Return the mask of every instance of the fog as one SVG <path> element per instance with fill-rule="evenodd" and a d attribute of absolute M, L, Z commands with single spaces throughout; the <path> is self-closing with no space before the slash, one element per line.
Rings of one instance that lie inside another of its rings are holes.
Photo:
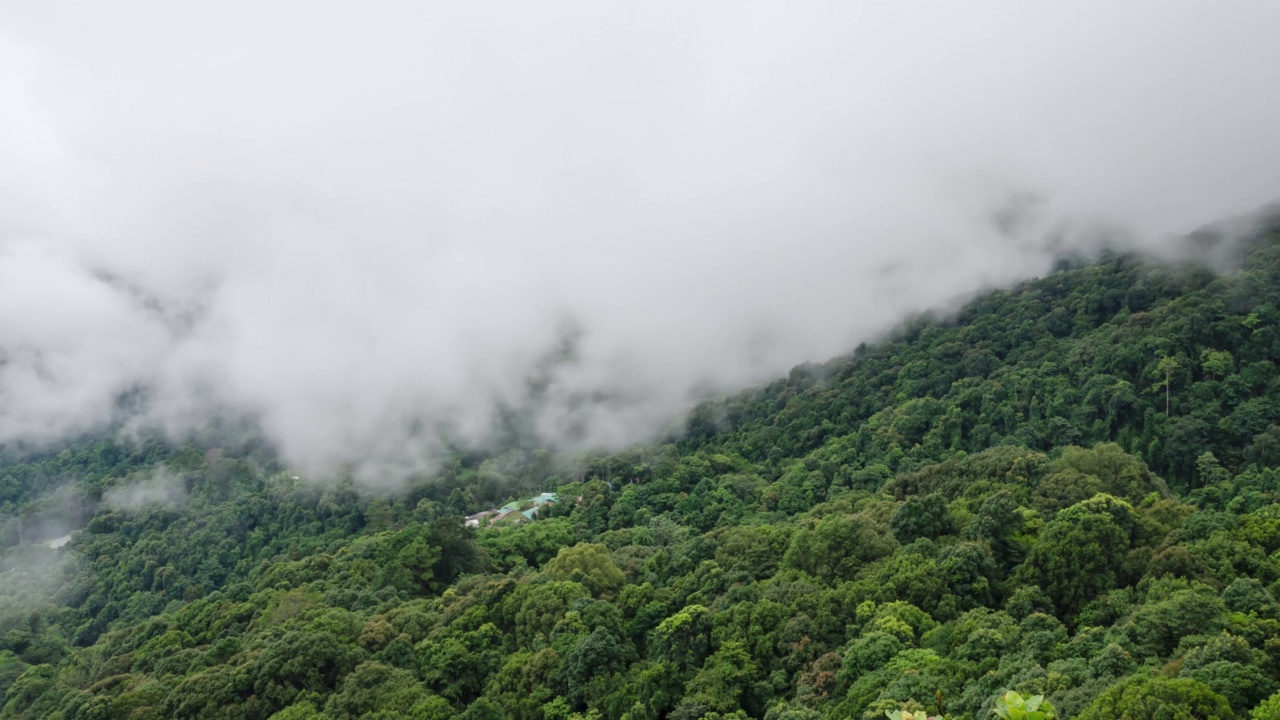
<path fill-rule="evenodd" d="M 492 439 L 497 407 L 526 408 L 539 443 L 569 447 L 612 447 L 654 436 L 703 395 L 739 389 L 874 338 L 908 314 L 1047 271 L 1056 250 L 1162 246 L 1169 236 L 1280 198 L 1280 4 L 1264 2 L 886 3 L 481 3 L 167 2 L 0 3 L 0 441 L 46 443 L 122 420 L 120 397 L 128 394 L 131 422 L 181 432 L 220 416 L 251 418 L 298 468 L 321 475 L 344 465 L 383 479 L 428 466 L 443 434 L 479 444 Z"/>
<path fill-rule="evenodd" d="M 186 502 L 187 491 L 182 478 L 162 467 L 155 469 L 149 474 L 133 478 L 126 482 L 109 488 L 103 493 L 102 504 L 110 509 L 119 510 L 136 510 L 149 507 L 176 507 Z"/>

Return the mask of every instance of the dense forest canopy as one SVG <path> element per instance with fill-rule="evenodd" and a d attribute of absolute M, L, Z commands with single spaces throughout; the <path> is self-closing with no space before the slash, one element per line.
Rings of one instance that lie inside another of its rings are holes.
<path fill-rule="evenodd" d="M 1011 717 L 1150 718 L 1280 718 L 1280 231 L 1249 241 L 1240 267 L 1224 273 L 1118 255 L 1064 266 L 1047 277 L 978 298 L 951 318 L 919 318 L 888 339 L 755 390 L 698 407 L 681 437 L 615 454 L 570 456 L 521 448 L 457 455 L 433 478 L 394 496 L 370 495 L 351 483 L 302 481 L 262 450 L 96 439 L 42 454 L 8 452 L 0 460 L 3 572 L 0 578 L 0 718 L 241 718 L 245 720 L 486 718 L 519 720 L 767 717 L 773 720 L 876 718 L 895 711 L 985 720 L 997 709 Z M 469 529 L 461 517 L 545 490 L 563 499 L 527 523 Z M 45 546 L 73 529 L 66 546 Z"/>

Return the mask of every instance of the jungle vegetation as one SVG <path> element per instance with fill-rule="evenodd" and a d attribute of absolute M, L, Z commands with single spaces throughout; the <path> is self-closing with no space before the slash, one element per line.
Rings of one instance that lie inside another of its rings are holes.
<path fill-rule="evenodd" d="M 211 448 L 161 439 L 134 442 L 98 437 L 36 453 L 7 449 L 0 460 L 0 538 L 5 546 L 0 588 L 0 718 L 306 720 L 476 718 L 514 720 L 761 718 L 788 720 L 907 717 L 1212 718 L 1280 718 L 1280 232 L 1252 238 L 1238 268 L 1225 272 L 1116 254 L 1063 264 L 1046 277 L 977 298 L 952 316 L 916 318 L 882 341 L 750 391 L 698 406 L 680 435 L 615 454 L 571 456 L 522 447 L 456 454 L 438 473 L 393 496 L 365 493 L 353 482 L 298 480 L 262 447 Z M 542 490 L 566 499 L 532 522 L 501 528 L 465 528 L 461 516 Z M 159 501 L 111 503 L 112 489 L 162 477 L 174 490 Z M 67 546 L 41 547 L 54 528 L 77 528 Z"/>

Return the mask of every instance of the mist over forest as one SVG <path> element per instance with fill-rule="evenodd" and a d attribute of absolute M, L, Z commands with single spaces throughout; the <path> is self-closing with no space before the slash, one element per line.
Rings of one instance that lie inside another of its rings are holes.
<path fill-rule="evenodd" d="M 341 3 L 336 2 L 0 3 L 0 720 L 445 720 L 1051 720 L 1280 719 L 1280 45 L 1280 3 L 875 3 Z"/>
<path fill-rule="evenodd" d="M 825 2 L 789 9 L 761 3 L 659 4 L 622 8 L 570 2 L 535 9 L 387 2 L 365 9 L 294 3 L 137 3 L 129 13 L 86 2 L 51 2 L 0 9 L 0 400 L 0 440 L 47 445 L 122 424 L 181 435 L 216 418 L 256 425 L 295 465 L 321 475 L 352 467 L 370 482 L 391 483 L 434 465 L 446 439 L 491 443 L 503 409 L 521 408 L 542 445 L 617 449 L 668 430 L 699 400 L 748 387 L 880 337 L 910 315 L 1050 271 L 1057 256 L 1139 247 L 1159 252 L 1202 224 L 1250 213 L 1278 196 L 1276 10 L 1268 4 L 1078 4 L 1056 9 L 995 2 L 960 9 L 941 2 L 882 7 Z"/>

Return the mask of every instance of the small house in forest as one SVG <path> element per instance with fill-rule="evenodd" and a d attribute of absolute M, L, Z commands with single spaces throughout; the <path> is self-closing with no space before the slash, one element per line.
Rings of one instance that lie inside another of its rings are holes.
<path fill-rule="evenodd" d="M 465 524 L 469 527 L 478 527 L 486 521 L 491 525 L 503 523 L 517 523 L 535 519 L 541 508 L 554 504 L 559 500 L 558 494 L 551 492 L 545 492 L 528 500 L 511 502 L 499 508 L 479 513 L 466 517 Z"/>

